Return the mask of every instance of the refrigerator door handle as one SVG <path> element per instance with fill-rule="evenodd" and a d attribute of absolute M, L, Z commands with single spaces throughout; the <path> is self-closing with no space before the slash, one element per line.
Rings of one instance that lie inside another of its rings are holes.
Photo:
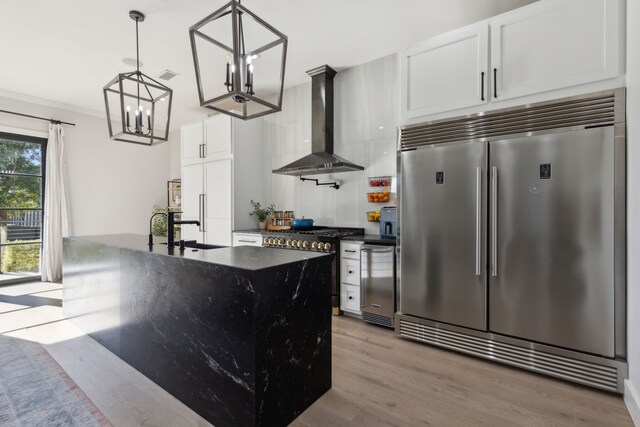
<path fill-rule="evenodd" d="M 497 266 L 498 261 L 497 250 L 497 239 L 498 235 L 497 228 L 498 217 L 497 210 L 498 205 L 497 201 L 498 183 L 498 168 L 493 165 L 491 173 L 491 275 L 496 278 L 498 269 Z"/>
<path fill-rule="evenodd" d="M 365 254 L 365 250 L 362 246 L 359 254 L 360 260 L 360 287 L 359 291 L 360 295 L 360 312 L 365 307 L 364 298 L 364 287 L 362 269 L 362 259 L 364 252 Z M 370 261 L 370 257 L 368 260 L 367 258 L 367 265 L 369 265 Z"/>
<path fill-rule="evenodd" d="M 477 166 L 476 175 L 476 240 L 476 244 L 475 271 L 477 276 L 481 276 L 481 223 L 482 195 L 482 168 Z"/>

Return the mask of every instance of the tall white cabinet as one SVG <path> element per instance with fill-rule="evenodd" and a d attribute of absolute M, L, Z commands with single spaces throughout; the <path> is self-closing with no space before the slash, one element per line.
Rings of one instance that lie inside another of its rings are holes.
<path fill-rule="evenodd" d="M 182 227 L 182 235 L 184 239 L 219 245 L 232 245 L 232 230 L 237 229 L 248 229 L 256 226 L 249 215 L 251 209 L 250 200 L 262 200 L 264 196 L 264 185 L 260 175 L 263 155 L 262 135 L 263 131 L 263 122 L 259 119 L 245 122 L 237 120 L 225 115 L 220 114 L 203 121 L 183 126 L 181 130 L 182 192 L 182 218 L 186 220 L 200 220 L 200 227 L 188 225 Z"/>

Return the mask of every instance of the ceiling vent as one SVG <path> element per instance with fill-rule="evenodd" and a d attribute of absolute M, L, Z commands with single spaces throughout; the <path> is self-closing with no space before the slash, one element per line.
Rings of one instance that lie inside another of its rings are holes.
<path fill-rule="evenodd" d="M 163 80 L 168 81 L 175 77 L 179 75 L 178 73 L 168 70 L 165 69 L 165 70 L 158 75 L 158 78 Z"/>

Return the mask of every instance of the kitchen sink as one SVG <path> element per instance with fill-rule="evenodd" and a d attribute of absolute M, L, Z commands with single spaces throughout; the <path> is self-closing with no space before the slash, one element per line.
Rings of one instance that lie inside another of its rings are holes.
<path fill-rule="evenodd" d="M 206 250 L 213 249 L 224 248 L 227 246 L 214 245 L 202 243 L 198 243 L 186 242 L 185 245 L 186 248 L 201 249 Z"/>
<path fill-rule="evenodd" d="M 200 249 L 205 250 L 216 249 L 220 248 L 224 248 L 227 246 L 215 245 L 208 244 L 202 243 L 198 243 L 194 241 L 186 241 L 184 247 L 196 250 Z M 179 247 L 179 242 L 174 242 L 174 247 Z M 160 244 L 167 245 L 165 241 Z"/>

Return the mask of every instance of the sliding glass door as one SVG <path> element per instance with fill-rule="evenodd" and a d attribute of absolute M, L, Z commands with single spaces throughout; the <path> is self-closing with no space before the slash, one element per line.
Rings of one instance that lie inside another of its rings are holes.
<path fill-rule="evenodd" d="M 0 285 L 30 280 L 40 280 L 40 259 L 42 235 L 46 140 L 44 139 L 5 133 L 0 133 Z"/>

